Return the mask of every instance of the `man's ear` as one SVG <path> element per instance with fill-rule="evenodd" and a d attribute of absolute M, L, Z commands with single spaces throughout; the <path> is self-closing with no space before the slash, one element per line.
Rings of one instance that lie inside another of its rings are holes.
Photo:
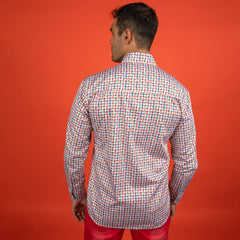
<path fill-rule="evenodd" d="M 123 37 L 125 39 L 123 39 L 128 45 L 133 39 L 133 35 L 132 31 L 131 31 L 128 29 L 127 28 L 124 32 Z"/>

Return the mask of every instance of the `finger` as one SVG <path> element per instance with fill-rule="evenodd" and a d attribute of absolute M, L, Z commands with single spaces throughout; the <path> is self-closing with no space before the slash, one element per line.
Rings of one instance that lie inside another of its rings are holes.
<path fill-rule="evenodd" d="M 83 216 L 82 212 L 79 212 L 80 221 L 84 223 L 85 218 Z"/>
<path fill-rule="evenodd" d="M 80 220 L 78 214 L 75 212 L 73 212 L 74 219 L 75 218 L 78 222 Z"/>
<path fill-rule="evenodd" d="M 81 219 L 81 215 L 79 211 L 77 214 L 78 214 L 78 218 Z"/>
<path fill-rule="evenodd" d="M 83 211 L 80 211 L 81 217 L 81 221 L 84 222 L 85 222 L 85 210 L 81 210 Z"/>

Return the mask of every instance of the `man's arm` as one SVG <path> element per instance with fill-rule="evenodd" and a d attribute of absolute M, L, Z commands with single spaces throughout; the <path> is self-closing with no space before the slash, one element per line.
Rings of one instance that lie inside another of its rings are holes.
<path fill-rule="evenodd" d="M 171 178 L 169 183 L 170 199 L 170 204 L 178 204 L 181 200 L 184 192 L 187 187 L 192 179 L 198 167 L 197 155 L 196 148 L 196 132 L 190 97 L 188 90 L 187 89 L 184 93 L 183 101 L 181 103 L 182 117 L 178 125 L 169 139 L 171 144 L 171 153 L 174 164 L 172 171 Z"/>
<path fill-rule="evenodd" d="M 87 158 L 89 146 L 91 142 L 92 132 L 92 128 L 90 119 L 84 96 L 84 92 L 85 80 L 83 80 L 80 86 L 73 102 L 67 126 L 65 147 L 64 152 L 64 168 L 68 186 L 69 191 L 71 199 L 75 199 L 79 201 L 87 197 L 87 193 L 85 187 L 85 182 L 84 167 L 86 158 Z"/>

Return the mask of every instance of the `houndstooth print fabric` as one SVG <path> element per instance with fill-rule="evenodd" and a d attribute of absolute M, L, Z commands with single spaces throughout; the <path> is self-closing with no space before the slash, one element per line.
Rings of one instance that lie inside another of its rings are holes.
<path fill-rule="evenodd" d="M 67 126 L 64 154 L 64 168 L 71 199 L 81 200 L 86 197 L 89 215 L 97 225 L 112 228 L 139 229 L 151 229 L 163 226 L 170 213 L 170 202 L 177 204 L 181 201 L 184 192 L 194 175 L 198 167 L 196 147 L 196 132 L 190 96 L 189 92 L 186 87 L 172 76 L 158 67 L 151 53 L 132 52 L 126 54 L 120 64 L 101 72 L 86 77 L 81 83 L 73 102 Z M 89 146 L 94 133 L 94 145 L 88 189 L 88 194 L 85 188 L 84 164 L 88 154 Z M 174 164 L 169 183 L 168 176 L 170 157 L 167 145 L 168 138 L 171 144 L 171 153 Z"/>

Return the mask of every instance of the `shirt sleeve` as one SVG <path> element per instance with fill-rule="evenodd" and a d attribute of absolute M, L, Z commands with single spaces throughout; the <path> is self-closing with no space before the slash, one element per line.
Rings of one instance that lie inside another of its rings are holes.
<path fill-rule="evenodd" d="M 173 133 L 169 138 L 171 145 L 171 153 L 174 164 L 172 171 L 171 178 L 169 183 L 170 199 L 170 204 L 178 204 L 181 200 L 184 192 L 187 187 L 192 179 L 198 167 L 197 155 L 196 148 L 196 131 L 190 96 L 188 90 L 187 90 L 184 97 L 182 103 L 181 101 L 182 116 L 178 124 Z"/>
<path fill-rule="evenodd" d="M 87 105 L 85 101 L 84 92 L 85 81 L 82 81 L 76 95 L 72 105 L 67 125 L 66 135 L 66 139 L 64 153 L 64 169 L 71 199 L 75 199 L 80 201 L 84 198 L 86 198 L 87 194 L 85 187 L 85 182 L 84 167 L 86 158 L 87 158 L 89 146 L 91 142 L 92 134 L 92 128 L 88 110 Z"/>

